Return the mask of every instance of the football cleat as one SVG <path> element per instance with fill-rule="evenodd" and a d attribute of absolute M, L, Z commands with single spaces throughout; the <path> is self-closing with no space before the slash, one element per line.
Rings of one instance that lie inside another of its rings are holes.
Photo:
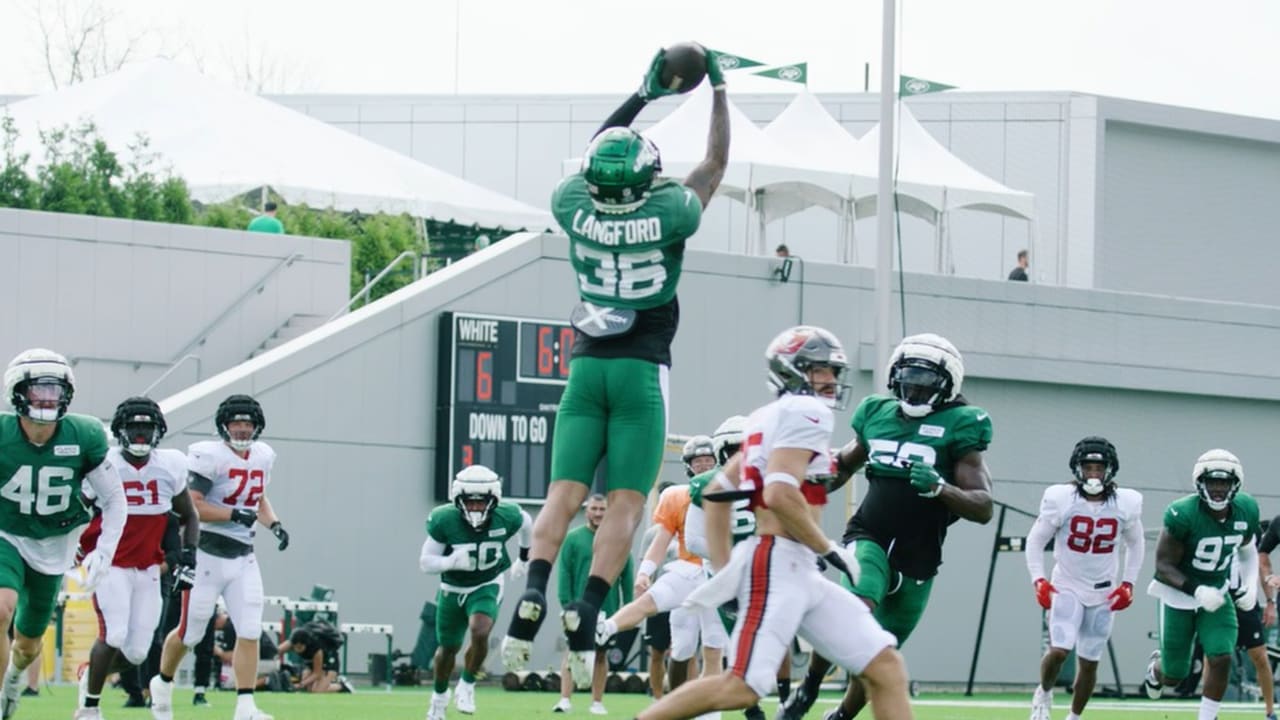
<path fill-rule="evenodd" d="M 474 714 L 476 709 L 475 698 L 475 684 L 466 682 L 460 680 L 455 687 L 454 698 L 454 704 L 458 711 L 465 714 Z"/>
<path fill-rule="evenodd" d="M 152 717 L 156 720 L 173 720 L 172 705 L 173 683 L 164 682 L 158 674 L 150 679 L 149 686 L 152 701 L 151 708 Z"/>
<path fill-rule="evenodd" d="M 517 608 L 501 646 L 503 661 L 507 670 L 514 672 L 525 670 L 529 663 L 533 641 L 546 615 L 546 602 L 544 594 L 535 589 L 527 589 L 518 602 Z"/>
<path fill-rule="evenodd" d="M 505 636 L 501 644 L 501 653 L 504 666 L 508 671 L 518 672 L 526 669 L 530 660 L 532 645 L 531 641 L 517 639 L 510 636 Z"/>
<path fill-rule="evenodd" d="M 1156 672 L 1160 661 L 1160 649 L 1152 652 L 1146 671 L 1143 685 L 1143 689 L 1148 698 L 1155 700 L 1161 697 L 1163 689 Z"/>
<path fill-rule="evenodd" d="M 766 720 L 766 716 L 764 712 L 758 704 L 746 709 L 744 713 L 746 720 Z"/>
<path fill-rule="evenodd" d="M 3 678 L 3 685 L 0 689 L 0 718 L 7 720 L 16 713 L 22 690 L 22 684 L 21 679 L 22 671 L 15 668 L 11 657 L 10 665 Z"/>
<path fill-rule="evenodd" d="M 572 709 L 572 705 L 570 699 L 562 697 L 552 709 L 552 713 L 569 713 Z"/>
<path fill-rule="evenodd" d="M 793 691 L 787 703 L 780 704 L 775 720 L 801 720 L 810 709 L 816 700 L 816 695 L 811 694 L 803 682 L 801 685 Z"/>
<path fill-rule="evenodd" d="M 852 720 L 845 712 L 841 705 L 837 704 L 836 707 L 824 714 L 823 720 Z"/>
<path fill-rule="evenodd" d="M 86 708 L 82 707 L 76 710 L 75 714 L 73 716 L 73 720 L 101 720 L 102 717 L 100 708 L 95 706 L 91 708 Z"/>
<path fill-rule="evenodd" d="M 589 709 L 589 712 L 594 715 L 606 715 L 609 713 L 601 701 L 593 701 Z"/>
<path fill-rule="evenodd" d="M 274 720 L 273 716 L 263 712 L 255 706 L 252 706 L 242 709 L 238 707 L 234 716 L 234 720 Z"/>
<path fill-rule="evenodd" d="M 431 696 L 430 704 L 428 712 L 426 716 L 426 720 L 446 720 L 446 713 L 450 698 L 450 694 L 447 690 L 442 694 L 433 692 Z"/>
<path fill-rule="evenodd" d="M 597 646 L 604 646 L 618 631 L 616 623 L 610 619 L 602 619 L 597 624 L 595 634 L 595 642 Z"/>

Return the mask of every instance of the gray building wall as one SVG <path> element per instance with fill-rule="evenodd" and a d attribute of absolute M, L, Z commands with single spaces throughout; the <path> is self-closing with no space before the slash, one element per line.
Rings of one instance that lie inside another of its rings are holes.
<path fill-rule="evenodd" d="M 59 351 L 72 361 L 78 384 L 73 410 L 109 418 L 119 400 L 152 386 L 174 362 L 188 355 L 195 356 L 176 368 L 151 394 L 158 398 L 239 363 L 287 323 L 301 317 L 327 319 L 349 299 L 350 248 L 347 242 L 65 214 L 0 209 L 0 256 L 5 258 L 9 281 L 0 286 L 0 357 L 4 363 L 25 348 L 43 346 Z"/>
<path fill-rule="evenodd" d="M 437 581 L 415 570 L 425 517 L 439 498 L 434 498 L 437 314 L 450 310 L 539 318 L 564 317 L 575 298 L 562 237 L 518 236 L 164 401 L 175 448 L 210 436 L 216 403 L 232 392 L 249 392 L 261 399 L 267 414 L 266 440 L 280 452 L 270 496 L 295 542 L 285 555 L 264 541 L 260 554 L 268 594 L 299 595 L 318 582 L 335 587 L 343 621 L 394 623 L 400 648 L 411 646 L 421 604 L 433 596 Z M 1119 293 L 907 274 L 906 332 L 941 331 L 966 355 L 966 396 L 992 413 L 996 437 L 987 455 L 998 500 L 1034 513 L 1045 484 L 1068 481 L 1067 456 L 1077 438 L 1102 433 L 1115 440 L 1123 460 L 1119 481 L 1146 493 L 1146 527 L 1154 533 L 1164 504 L 1190 490 L 1190 467 L 1200 452 L 1219 445 L 1230 449 L 1249 467 L 1260 468 L 1274 446 L 1270 423 L 1280 401 L 1280 373 L 1265 365 L 1240 366 L 1238 358 L 1270 357 L 1280 346 L 1280 309 Z M 686 255 L 682 326 L 673 350 L 671 430 L 680 433 L 708 432 L 725 417 L 767 403 L 761 349 L 779 329 L 802 321 L 823 325 L 840 335 L 857 363 L 855 398 L 871 392 L 873 310 L 871 270 L 812 262 L 785 285 L 772 279 L 773 259 L 694 251 Z M 960 522 L 952 530 L 931 608 L 905 653 L 917 680 L 958 682 L 966 678 L 995 527 Z M 1040 650 L 1040 620 L 1021 555 L 1000 556 L 978 680 L 1033 683 Z M 1145 633 L 1155 629 L 1155 604 L 1143 592 L 1116 625 L 1116 650 L 1126 678 L 1133 682 L 1152 645 Z M 558 661 L 553 621 L 539 639 L 533 666 L 543 668 Z M 843 493 L 829 505 L 822 522 L 829 535 L 839 535 L 849 498 Z M 1264 514 L 1277 512 L 1276 493 L 1252 470 L 1247 488 L 1260 496 Z M 358 664 L 379 642 L 360 637 L 351 656 Z M 848 441 L 851 408 L 838 416 L 837 445 Z M 1004 534 L 1026 534 L 1031 519 L 1011 516 Z M 663 476 L 674 481 L 683 474 L 677 458 L 670 456 Z M 506 626 L 517 591 L 510 587 L 498 628 Z M 1153 542 L 1138 586 L 1144 587 L 1152 572 Z"/>

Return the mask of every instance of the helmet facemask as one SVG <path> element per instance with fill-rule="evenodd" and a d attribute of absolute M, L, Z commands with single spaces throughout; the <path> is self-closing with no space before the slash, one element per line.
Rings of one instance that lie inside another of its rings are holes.
<path fill-rule="evenodd" d="M 946 401 L 951 396 L 952 380 L 946 370 L 934 362 L 920 358 L 902 358 L 892 367 L 889 379 L 889 387 L 894 396 L 898 399 L 900 408 L 906 416 L 916 418 L 925 417 Z"/>
<path fill-rule="evenodd" d="M 1079 490 L 1085 495 L 1091 497 L 1113 493 L 1115 484 L 1115 477 L 1119 467 L 1118 454 L 1113 444 L 1101 437 L 1091 436 L 1080 440 L 1073 449 L 1069 464 Z"/>
<path fill-rule="evenodd" d="M 768 384 L 778 394 L 813 395 L 836 411 L 846 408 L 853 390 L 847 381 L 848 363 L 842 346 L 836 336 L 821 328 L 810 326 L 799 326 L 787 330 L 773 339 L 766 352 L 768 363 Z M 816 389 L 811 379 L 818 369 L 829 369 L 833 377 L 830 382 L 822 381 Z"/>
<path fill-rule="evenodd" d="M 66 414 L 71 397 L 70 389 L 66 382 L 60 378 L 50 377 L 40 377 L 20 384 L 16 392 L 21 395 L 24 401 L 25 409 L 24 415 L 34 422 L 41 423 L 54 423 Z"/>
<path fill-rule="evenodd" d="M 1212 511 L 1221 511 L 1227 509 L 1243 484 L 1243 467 L 1235 455 L 1223 449 L 1215 449 L 1206 452 L 1199 457 L 1193 468 L 1193 478 L 1197 493 Z"/>
<path fill-rule="evenodd" d="M 153 419 L 142 416 L 129 420 L 117 434 L 123 451 L 138 458 L 144 458 L 149 455 L 159 439 L 159 430 Z"/>
<path fill-rule="evenodd" d="M 260 433 L 259 429 L 251 416 L 247 415 L 234 415 L 226 422 L 220 428 L 227 444 L 235 451 L 244 452 L 249 450 Z M 238 424 L 232 424 L 242 422 L 249 423 L 248 427 Z"/>
<path fill-rule="evenodd" d="M 486 466 L 473 465 L 465 468 L 457 474 L 450 488 L 450 498 L 465 520 L 473 529 L 482 530 L 488 526 L 502 496 L 502 482 L 500 477 Z"/>
<path fill-rule="evenodd" d="M 699 435 L 691 438 L 684 446 L 682 454 L 682 460 L 688 477 L 692 478 L 716 467 L 715 449 L 712 438 L 703 435 Z"/>
<path fill-rule="evenodd" d="M 231 395 L 219 405 L 215 417 L 215 424 L 220 437 L 236 452 L 243 453 L 249 450 L 265 428 L 265 416 L 259 403 L 253 398 L 247 395 Z M 249 423 L 249 427 L 239 424 L 241 421 Z M 237 423 L 236 427 L 232 429 L 232 423 Z"/>

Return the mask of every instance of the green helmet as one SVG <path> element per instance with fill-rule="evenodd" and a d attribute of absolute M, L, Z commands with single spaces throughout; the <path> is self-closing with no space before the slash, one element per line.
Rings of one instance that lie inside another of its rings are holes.
<path fill-rule="evenodd" d="M 661 173 L 661 163 L 658 149 L 652 142 L 633 129 L 626 127 L 610 127 L 592 139 L 583 160 L 582 172 L 590 195 L 597 210 L 604 213 L 621 214 L 636 210 L 647 200 L 655 179 Z"/>

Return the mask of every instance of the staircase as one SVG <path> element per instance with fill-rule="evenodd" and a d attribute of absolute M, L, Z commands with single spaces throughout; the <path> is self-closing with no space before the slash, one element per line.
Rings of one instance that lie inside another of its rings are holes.
<path fill-rule="evenodd" d="M 278 328 L 257 348 L 248 356 L 252 358 L 281 345 L 325 324 L 326 320 L 323 316 L 305 314 L 294 314 Z"/>

